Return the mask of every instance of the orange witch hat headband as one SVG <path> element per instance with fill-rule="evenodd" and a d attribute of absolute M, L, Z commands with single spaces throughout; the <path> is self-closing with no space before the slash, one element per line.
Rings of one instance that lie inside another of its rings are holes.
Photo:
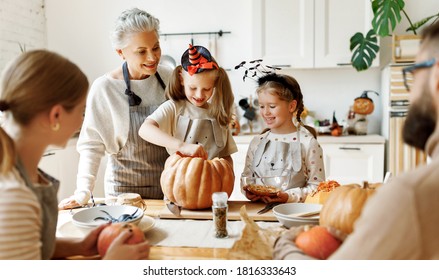
<path fill-rule="evenodd" d="M 193 46 L 189 43 L 189 47 L 183 54 L 181 60 L 181 64 L 184 70 L 188 72 L 190 76 L 191 75 L 202 72 L 207 69 L 218 69 L 219 67 L 210 53 L 205 47 L 201 46 Z"/>

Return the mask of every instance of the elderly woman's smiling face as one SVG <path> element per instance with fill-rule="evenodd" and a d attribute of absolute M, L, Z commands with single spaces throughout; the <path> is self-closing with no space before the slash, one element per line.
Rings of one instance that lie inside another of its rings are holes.
<path fill-rule="evenodd" d="M 156 31 L 134 33 L 130 35 L 127 46 L 121 49 L 117 50 L 118 54 L 127 62 L 130 78 L 134 80 L 144 79 L 151 75 L 155 75 L 161 56 L 161 50 L 159 41 L 159 37 Z"/>

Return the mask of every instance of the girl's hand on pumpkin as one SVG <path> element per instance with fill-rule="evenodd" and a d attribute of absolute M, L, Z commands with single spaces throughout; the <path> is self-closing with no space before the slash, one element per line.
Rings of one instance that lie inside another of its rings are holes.
<path fill-rule="evenodd" d="M 192 144 L 184 143 L 177 153 L 181 155 L 181 156 L 196 157 L 200 157 L 206 160 L 208 159 L 208 155 L 206 151 L 201 144 Z"/>
<path fill-rule="evenodd" d="M 108 250 L 104 258 L 106 260 L 144 260 L 148 259 L 150 250 L 150 246 L 147 240 L 143 242 L 136 244 L 124 244 L 130 238 L 133 233 L 128 230 L 126 230 L 117 236 L 108 248 Z"/>

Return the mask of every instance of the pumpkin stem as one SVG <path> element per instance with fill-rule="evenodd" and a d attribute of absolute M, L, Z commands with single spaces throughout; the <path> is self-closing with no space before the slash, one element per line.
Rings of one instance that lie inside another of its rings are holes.
<path fill-rule="evenodd" d="M 363 181 L 363 184 L 362 189 L 366 189 L 369 188 L 369 184 L 368 181 Z"/>

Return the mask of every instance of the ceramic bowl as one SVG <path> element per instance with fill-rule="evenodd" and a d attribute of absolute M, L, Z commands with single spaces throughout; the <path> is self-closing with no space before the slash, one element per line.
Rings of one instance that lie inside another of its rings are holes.
<path fill-rule="evenodd" d="M 286 203 L 275 206 L 272 210 L 275 216 L 280 223 L 287 228 L 303 225 L 312 224 L 319 224 L 319 215 L 308 217 L 293 217 L 292 215 L 317 211 L 321 211 L 322 205 L 320 204 L 298 203 Z"/>
<path fill-rule="evenodd" d="M 144 215 L 144 211 L 137 207 L 129 205 L 113 205 L 109 206 L 101 206 L 85 209 L 76 213 L 72 217 L 72 223 L 78 227 L 89 229 L 94 228 L 102 224 L 110 222 L 110 216 L 118 220 L 122 215 L 126 214 L 130 215 L 134 214 L 133 218 L 125 221 L 120 220 L 118 221 L 111 221 L 114 223 L 119 222 L 132 223 L 138 225 Z"/>

